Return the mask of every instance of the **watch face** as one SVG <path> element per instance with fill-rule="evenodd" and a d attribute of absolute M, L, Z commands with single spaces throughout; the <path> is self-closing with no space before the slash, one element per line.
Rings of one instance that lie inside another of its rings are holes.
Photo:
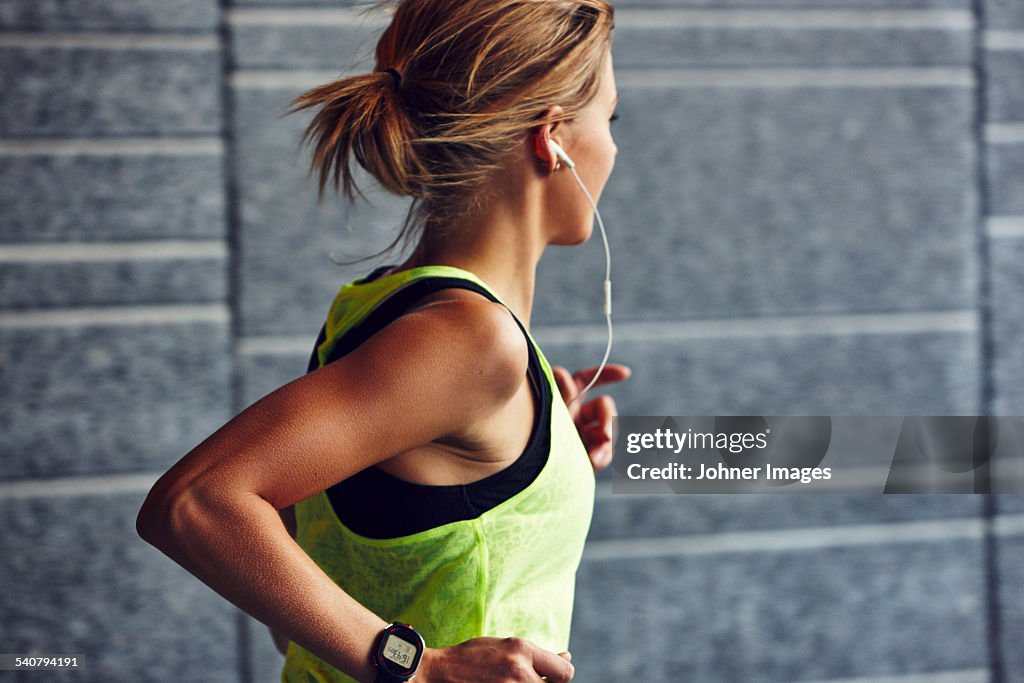
<path fill-rule="evenodd" d="M 377 667 L 384 673 L 397 677 L 401 680 L 406 680 L 416 674 L 425 646 L 422 636 L 414 629 L 406 624 L 395 622 L 388 626 L 383 633 L 378 645 L 375 660 Z"/>
<path fill-rule="evenodd" d="M 397 664 L 404 669 L 411 669 L 415 660 L 417 652 L 417 646 L 401 638 L 394 634 L 389 634 L 385 642 L 382 655 L 386 659 Z"/>

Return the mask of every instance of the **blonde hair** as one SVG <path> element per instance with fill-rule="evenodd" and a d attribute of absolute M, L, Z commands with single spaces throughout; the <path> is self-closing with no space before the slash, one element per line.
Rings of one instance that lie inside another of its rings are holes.
<path fill-rule="evenodd" d="M 312 148 L 311 172 L 318 176 L 320 197 L 329 184 L 342 189 L 349 202 L 365 196 L 355 183 L 351 162 L 352 157 L 388 191 L 413 198 L 399 236 L 378 255 L 388 252 L 403 240 L 407 245 L 415 234 L 440 227 L 479 202 L 483 186 L 499 171 L 503 160 L 553 104 L 560 104 L 565 113 L 551 121 L 570 120 L 596 95 L 611 38 L 613 7 L 605 0 L 399 0 L 390 23 L 377 42 L 374 72 L 342 78 L 305 92 L 294 100 L 291 112 L 318 108 L 302 137 Z"/>

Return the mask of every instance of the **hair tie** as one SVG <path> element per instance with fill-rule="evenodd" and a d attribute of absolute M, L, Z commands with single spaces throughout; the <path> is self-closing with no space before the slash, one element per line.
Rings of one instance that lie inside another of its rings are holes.
<path fill-rule="evenodd" d="M 395 84 L 396 88 L 400 87 L 401 79 L 401 74 L 396 70 L 392 68 L 387 68 L 389 69 L 384 70 L 393 77 Z"/>

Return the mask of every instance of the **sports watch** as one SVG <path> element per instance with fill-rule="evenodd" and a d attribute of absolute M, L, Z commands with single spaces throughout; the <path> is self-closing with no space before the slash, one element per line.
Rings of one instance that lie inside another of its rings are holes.
<path fill-rule="evenodd" d="M 399 622 L 394 622 L 387 626 L 381 634 L 374 652 L 373 660 L 377 670 L 376 683 L 403 683 L 410 680 L 415 676 L 423 653 L 426 647 L 423 637 L 410 625 Z"/>

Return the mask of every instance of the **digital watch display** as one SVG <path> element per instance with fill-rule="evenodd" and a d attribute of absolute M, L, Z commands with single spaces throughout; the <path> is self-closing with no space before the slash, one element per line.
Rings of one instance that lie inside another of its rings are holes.
<path fill-rule="evenodd" d="M 378 639 L 374 660 L 378 673 L 374 683 L 398 683 L 408 681 L 415 676 L 425 647 L 424 639 L 411 625 L 395 622 L 386 627 Z"/>

